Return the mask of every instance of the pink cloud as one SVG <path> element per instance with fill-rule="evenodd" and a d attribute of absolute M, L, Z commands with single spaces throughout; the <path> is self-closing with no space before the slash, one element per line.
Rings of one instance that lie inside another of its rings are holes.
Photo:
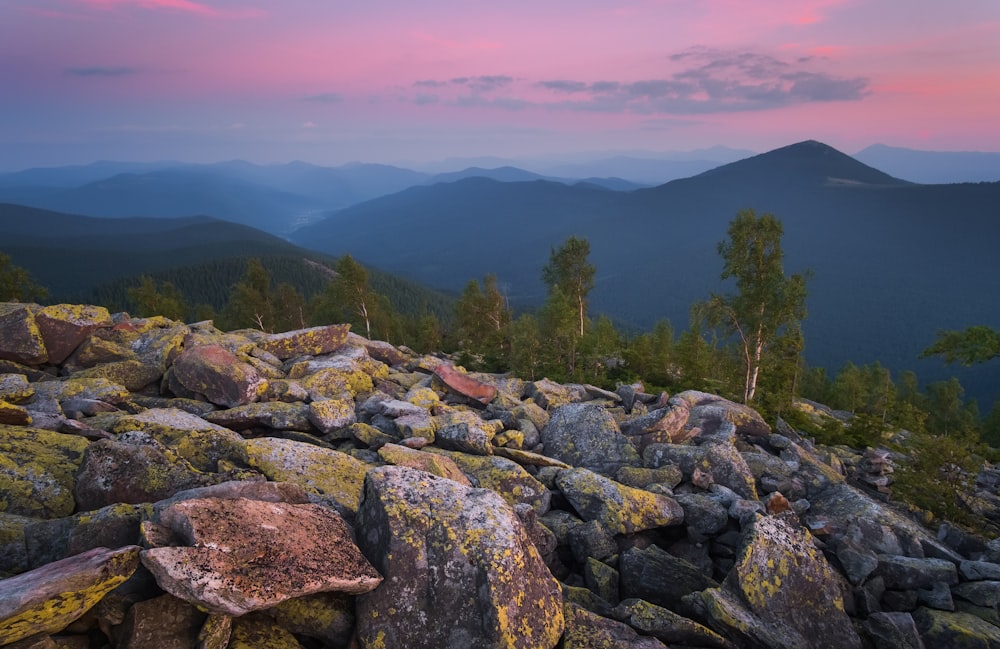
<path fill-rule="evenodd" d="M 136 7 L 147 10 L 158 11 L 162 10 L 186 13 L 209 17 L 249 17 L 263 15 L 263 11 L 255 9 L 232 11 L 219 9 L 204 3 L 191 0 L 76 0 L 89 7 L 101 10 L 110 10 L 120 7 Z"/>

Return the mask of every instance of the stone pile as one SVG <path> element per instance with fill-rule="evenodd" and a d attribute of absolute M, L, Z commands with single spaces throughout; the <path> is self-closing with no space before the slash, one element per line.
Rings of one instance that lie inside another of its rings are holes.
<path fill-rule="evenodd" d="M 1000 544 L 949 528 L 933 534 L 851 484 L 837 459 L 790 431 L 774 432 L 755 411 L 710 394 L 647 395 L 638 385 L 615 390 L 466 372 L 449 361 L 355 336 L 343 324 L 272 335 L 256 331 L 221 332 L 208 322 L 185 324 L 161 318 L 138 319 L 89 306 L 1 304 L 0 314 L 0 647 L 213 648 L 605 648 L 1000 647 Z M 884 474 L 884 456 L 866 457 L 867 475 Z"/>

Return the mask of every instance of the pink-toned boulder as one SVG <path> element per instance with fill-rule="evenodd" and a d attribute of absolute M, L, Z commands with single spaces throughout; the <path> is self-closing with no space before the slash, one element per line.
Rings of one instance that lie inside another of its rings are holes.
<path fill-rule="evenodd" d="M 303 356 L 316 356 L 330 353 L 342 347 L 347 342 L 350 324 L 337 324 L 269 335 L 264 339 L 257 342 L 257 346 L 281 360 Z"/>
<path fill-rule="evenodd" d="M 128 579 L 138 567 L 140 547 L 132 545 L 113 550 L 101 547 L 51 563 L 31 571 L 0 581 L 0 645 L 6 645 L 37 634 L 49 634 L 61 631 L 93 607 L 110 591 Z"/>
<path fill-rule="evenodd" d="M 34 315 L 48 354 L 48 362 L 52 364 L 60 364 L 68 358 L 86 338 L 99 328 L 110 327 L 114 325 L 107 308 L 97 306 L 60 304 L 43 307 Z"/>
<path fill-rule="evenodd" d="M 383 580 L 353 542 L 347 525 L 336 512 L 320 505 L 279 503 L 242 499 L 188 499 L 174 504 L 160 512 L 158 524 L 193 547 L 158 547 L 144 551 L 140 559 L 153 574 L 162 589 L 205 610 L 235 616 L 272 607 L 285 600 L 319 592 L 365 593 L 375 588 Z"/>
<path fill-rule="evenodd" d="M 452 365 L 442 363 L 435 368 L 434 374 L 450 389 L 468 398 L 478 401 L 483 404 L 487 404 L 497 396 L 497 388 L 477 380 L 467 374 L 459 371 Z"/>
<path fill-rule="evenodd" d="M 48 354 L 40 331 L 35 318 L 35 314 L 39 308 L 38 305 L 11 303 L 0 303 L 0 360 L 7 360 L 27 365 L 39 365 L 45 363 L 48 359 Z"/>
<path fill-rule="evenodd" d="M 187 390 L 202 395 L 210 402 L 231 408 L 257 401 L 266 388 L 267 382 L 252 366 L 242 361 L 233 353 L 220 346 L 214 345 L 203 345 L 186 350 L 178 356 L 173 365 L 173 375 Z"/>

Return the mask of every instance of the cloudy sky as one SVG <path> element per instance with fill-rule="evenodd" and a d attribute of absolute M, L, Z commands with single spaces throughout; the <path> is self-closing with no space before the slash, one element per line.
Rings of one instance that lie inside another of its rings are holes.
<path fill-rule="evenodd" d="M 875 142 L 932 150 L 1000 150 L 1000 1 L 987 0 L 489 0 L 0 0 L 0 170 L 108 159 L 210 161 L 240 158 L 261 162 L 304 160 L 317 163 L 430 161 L 453 156 L 524 156 L 608 150 L 688 150 L 719 145 L 763 151 L 806 139 L 818 139 L 851 154 Z"/>

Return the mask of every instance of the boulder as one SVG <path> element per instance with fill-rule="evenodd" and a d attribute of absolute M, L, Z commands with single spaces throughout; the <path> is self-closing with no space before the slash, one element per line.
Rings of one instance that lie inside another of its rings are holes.
<path fill-rule="evenodd" d="M 644 549 L 635 547 L 625 550 L 620 557 L 621 594 L 624 599 L 640 599 L 673 610 L 684 610 L 682 599 L 690 593 L 718 587 L 718 583 L 705 574 L 704 570 L 679 557 L 672 555 L 656 545 L 652 545 Z"/>
<path fill-rule="evenodd" d="M 379 457 L 388 464 L 407 466 L 424 471 L 437 476 L 449 479 L 469 487 L 473 485 L 455 462 L 449 457 L 443 455 L 417 450 L 394 444 L 385 444 L 378 451 Z"/>
<path fill-rule="evenodd" d="M 329 434 L 355 423 L 357 419 L 354 401 L 348 398 L 333 398 L 309 402 L 308 407 L 308 419 L 322 434 Z"/>
<path fill-rule="evenodd" d="M 622 467 L 628 465 L 641 466 L 641 459 L 637 450 L 621 432 L 613 417 L 602 407 L 586 403 L 571 403 L 557 408 L 552 412 L 548 424 L 540 431 L 542 444 L 547 455 L 573 466 L 586 468 L 611 477 Z"/>
<path fill-rule="evenodd" d="M 556 482 L 560 490 L 576 511 L 585 520 L 598 520 L 614 534 L 630 534 L 644 530 L 680 524 L 684 521 L 684 510 L 676 501 L 669 497 L 626 486 L 587 469 L 574 468 L 561 470 L 557 475 Z"/>
<path fill-rule="evenodd" d="M 109 311 L 103 307 L 84 305 L 59 304 L 40 308 L 34 316 L 48 355 L 48 362 L 55 365 L 62 364 L 86 338 L 99 328 L 111 327 L 113 323 Z"/>
<path fill-rule="evenodd" d="M 76 502 L 80 510 L 94 510 L 116 503 L 151 503 L 171 496 L 179 491 L 225 481 L 226 477 L 221 474 L 210 474 L 199 471 L 175 452 L 160 443 L 148 433 L 132 431 L 110 439 L 100 440 L 89 445 L 84 453 L 74 490 Z"/>
<path fill-rule="evenodd" d="M 758 518 L 747 530 L 740 554 L 721 587 L 692 594 L 687 600 L 716 631 L 741 646 L 793 649 L 803 647 L 826 648 L 860 648 L 862 643 L 844 609 L 844 583 L 815 546 L 808 532 L 784 516 Z"/>
<path fill-rule="evenodd" d="M 566 629 L 561 646 L 562 649 L 669 649 L 664 644 L 654 637 L 640 635 L 631 626 L 593 613 L 573 603 L 566 603 L 565 610 Z"/>
<path fill-rule="evenodd" d="M 687 402 L 680 401 L 673 405 L 656 409 L 643 415 L 626 420 L 621 425 L 621 432 L 632 440 L 640 452 L 651 443 L 675 443 L 684 441 L 684 437 L 681 433 L 688 421 L 690 411 Z"/>
<path fill-rule="evenodd" d="M 1 303 L 0 308 L 0 360 L 7 360 L 28 365 L 40 365 L 48 361 L 48 353 L 45 347 L 44 340 L 36 322 L 35 314 L 39 309 L 38 305 L 11 303 Z"/>
<path fill-rule="evenodd" d="M 469 479 L 473 486 L 489 489 L 495 492 L 512 506 L 520 504 L 528 504 L 541 516 L 550 509 L 551 494 L 547 488 L 518 464 L 506 458 L 495 456 L 481 456 L 430 448 L 428 451 L 450 458 Z"/>
<path fill-rule="evenodd" d="M 318 640 L 326 646 L 345 647 L 349 646 L 355 623 L 354 598 L 346 594 L 333 592 L 323 592 L 285 600 L 264 612 L 280 627 L 294 634 Z"/>
<path fill-rule="evenodd" d="M 256 343 L 259 348 L 282 360 L 303 356 L 317 356 L 332 353 L 347 343 L 350 324 L 336 324 L 269 335 Z"/>
<path fill-rule="evenodd" d="M 912 614 L 925 647 L 971 648 L 1000 649 L 1000 628 L 973 615 L 961 612 L 948 612 L 921 607 Z"/>
<path fill-rule="evenodd" d="M 190 649 L 198 644 L 199 635 L 206 618 L 206 614 L 187 602 L 168 594 L 137 602 L 129 608 L 122 625 L 115 629 L 116 649 L 142 649 L 148 647 L 156 647 L 160 649 Z"/>
<path fill-rule="evenodd" d="M 185 499 L 162 510 L 156 523 L 167 528 L 188 546 L 155 547 L 142 552 L 142 562 L 153 574 L 162 589 L 205 610 L 235 616 L 271 607 L 285 600 L 314 593 L 330 591 L 358 594 L 371 591 L 382 579 L 353 543 L 350 531 L 342 518 L 333 511 L 320 505 L 265 502 L 241 498 L 223 499 Z"/>
<path fill-rule="evenodd" d="M 274 438 L 259 438 L 246 441 L 248 463 L 272 480 L 297 483 L 319 500 L 332 506 L 342 513 L 350 516 L 356 513 L 361 496 L 365 474 L 370 467 L 364 463 L 342 452 L 317 446 L 303 442 Z"/>
<path fill-rule="evenodd" d="M 550 574 L 512 508 L 492 490 L 475 489 L 407 467 L 387 466 L 370 470 L 365 482 L 365 495 L 358 513 L 358 544 L 385 579 L 379 588 L 357 599 L 357 638 L 362 647 L 406 647 L 410 649 L 523 648 L 555 648 L 564 629 L 562 602 L 559 584 Z"/>
<path fill-rule="evenodd" d="M 924 588 L 930 588 L 937 582 L 942 582 L 948 585 L 954 585 L 958 583 L 958 576 L 955 564 L 946 560 L 930 558 L 920 558 L 892 555 L 879 555 L 877 572 L 884 580 L 887 589 L 900 590 L 912 590 Z"/>
<path fill-rule="evenodd" d="M 245 441 L 238 433 L 208 421 L 194 414 L 175 408 L 151 408 L 136 414 L 126 414 L 115 418 L 114 423 L 107 427 L 108 432 L 121 434 L 133 431 L 145 432 L 184 459 L 197 469 L 204 472 L 216 472 L 220 461 L 246 461 Z"/>
<path fill-rule="evenodd" d="M 926 649 L 911 613 L 905 612 L 874 612 L 864 623 L 863 628 L 875 647 L 882 649 Z"/>
<path fill-rule="evenodd" d="M 238 431 L 256 428 L 266 428 L 274 430 L 284 430 L 307 431 L 312 429 L 310 416 L 311 406 L 304 403 L 287 403 L 279 402 L 257 402 L 209 413 L 204 416 L 205 420 L 232 430 Z"/>
<path fill-rule="evenodd" d="M 23 531 L 29 567 L 33 568 L 100 547 L 114 548 L 134 544 L 140 536 L 140 522 L 151 514 L 152 508 L 150 504 L 134 504 L 116 503 L 97 510 L 84 512 L 61 518 L 45 520 L 34 520 L 24 526 Z"/>
<path fill-rule="evenodd" d="M 56 518 L 69 515 L 77 508 L 73 494 L 76 476 L 89 442 L 81 437 L 32 428 L 0 424 L 0 512 L 42 518 Z"/>
<path fill-rule="evenodd" d="M 614 608 L 613 616 L 633 628 L 647 635 L 653 636 L 665 643 L 719 649 L 735 649 L 735 645 L 728 641 L 718 634 L 698 623 L 682 616 L 666 608 L 660 607 L 640 599 L 629 599 L 623 601 Z"/>
<path fill-rule="evenodd" d="M 266 388 L 266 380 L 260 376 L 256 369 L 241 360 L 233 353 L 218 345 L 206 345 L 184 350 L 174 362 L 172 368 L 173 375 L 187 390 L 203 396 L 212 403 L 231 408 L 256 401 Z"/>
<path fill-rule="evenodd" d="M 76 620 L 99 602 L 107 593 L 127 580 L 138 567 L 140 547 L 131 545 L 116 549 L 98 548 L 51 563 L 31 571 L 0 581 L 0 645 L 6 645 L 35 635 L 59 632 Z"/>
<path fill-rule="evenodd" d="M 17 404 L 22 403 L 30 399 L 34 393 L 34 388 L 27 378 L 24 374 L 8 373 L 0 373 L 0 400 L 12 404 Z"/>
<path fill-rule="evenodd" d="M 497 396 L 497 388 L 484 382 L 479 381 L 467 374 L 456 369 L 453 365 L 442 363 L 435 368 L 434 373 L 449 389 L 462 396 L 486 405 Z"/>

